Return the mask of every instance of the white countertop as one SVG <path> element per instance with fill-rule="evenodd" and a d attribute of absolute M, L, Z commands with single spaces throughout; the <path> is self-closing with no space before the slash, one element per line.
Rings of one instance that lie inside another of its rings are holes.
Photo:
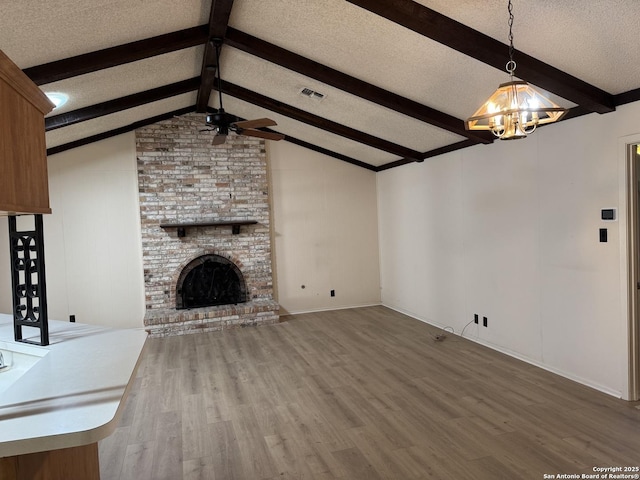
<path fill-rule="evenodd" d="M 143 329 L 121 330 L 75 323 L 71 323 L 49 320 L 50 346 L 31 348 L 47 349 L 47 354 L 5 391 L 0 394 L 0 457 L 4 457 L 90 444 L 109 436 L 114 430 L 139 361 L 147 335 Z M 0 342 L 14 345 L 12 317 L 0 313 Z M 30 328 L 22 328 L 26 338 L 34 332 L 40 331 Z"/>

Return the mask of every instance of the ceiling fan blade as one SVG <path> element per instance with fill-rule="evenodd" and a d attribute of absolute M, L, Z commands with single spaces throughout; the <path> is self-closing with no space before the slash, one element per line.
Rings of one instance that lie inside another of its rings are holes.
<path fill-rule="evenodd" d="M 278 141 L 284 139 L 285 135 L 280 133 L 272 132 L 267 132 L 259 130 L 247 129 L 241 129 L 236 132 L 240 135 L 262 138 L 272 140 Z"/>
<path fill-rule="evenodd" d="M 273 126 L 276 126 L 277 124 L 274 120 L 267 118 L 260 118 L 262 119 L 246 120 L 242 121 L 234 122 L 234 125 L 241 129 L 258 128 Z"/>
<path fill-rule="evenodd" d="M 213 145 L 219 145 L 224 144 L 227 136 L 226 134 L 216 134 L 213 139 L 212 144 Z"/>

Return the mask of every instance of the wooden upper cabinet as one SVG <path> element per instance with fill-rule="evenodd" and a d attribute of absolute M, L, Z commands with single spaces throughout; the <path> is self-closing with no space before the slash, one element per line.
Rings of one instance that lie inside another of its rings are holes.
<path fill-rule="evenodd" d="M 0 50 L 0 215 L 9 215 L 23 213 L 50 213 L 48 183 L 44 116 L 55 107 L 43 92 Z"/>

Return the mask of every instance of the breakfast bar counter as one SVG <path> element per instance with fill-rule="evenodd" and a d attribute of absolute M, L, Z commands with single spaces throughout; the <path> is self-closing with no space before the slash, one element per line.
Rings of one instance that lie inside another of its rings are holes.
<path fill-rule="evenodd" d="M 83 324 L 54 321 L 49 322 L 50 345 L 45 347 L 27 345 L 13 341 L 13 323 L 10 316 L 0 314 L 0 350 L 5 352 L 5 362 L 11 362 L 12 352 L 15 357 L 15 368 L 19 370 L 21 358 L 35 358 L 34 364 L 15 381 L 10 377 L 11 367 L 0 370 L 0 479 L 40 478 L 45 479 L 70 478 L 99 479 L 97 442 L 111 434 L 116 426 L 143 350 L 147 334 L 142 328 L 121 330 Z M 7 378 L 3 387 L 3 375 Z"/>

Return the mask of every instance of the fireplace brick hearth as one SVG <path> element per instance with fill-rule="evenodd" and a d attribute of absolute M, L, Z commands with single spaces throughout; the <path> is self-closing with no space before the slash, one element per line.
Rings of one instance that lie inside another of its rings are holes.
<path fill-rule="evenodd" d="M 189 114 L 135 130 L 138 165 L 138 179 L 146 306 L 145 325 L 151 336 L 179 335 L 245 326 L 275 323 L 279 321 L 279 305 L 273 299 L 268 171 L 264 140 L 230 134 L 224 146 L 211 146 L 213 132 L 200 132 L 205 122 L 204 114 Z M 218 255 L 232 262 L 241 272 L 246 282 L 248 301 L 243 303 L 176 310 L 176 285 L 183 268 L 201 255 Z M 222 222 L 230 221 L 254 221 L 258 223 L 242 226 L 236 235 L 229 226 L 192 226 L 180 237 L 176 228 L 161 228 L 160 224 Z"/>

